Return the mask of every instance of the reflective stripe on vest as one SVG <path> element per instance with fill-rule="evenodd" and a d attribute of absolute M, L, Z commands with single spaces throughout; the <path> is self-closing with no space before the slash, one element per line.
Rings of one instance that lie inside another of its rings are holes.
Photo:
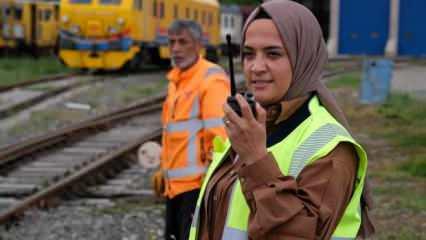
<path fill-rule="evenodd" d="M 224 70 L 221 67 L 217 66 L 211 66 L 213 67 L 209 67 L 206 72 L 204 76 L 204 79 L 206 79 L 210 76 L 214 74 L 225 74 Z"/>
<path fill-rule="evenodd" d="M 307 162 L 316 152 L 322 148 L 328 143 L 335 137 L 339 135 L 346 136 L 350 136 L 348 132 L 343 128 L 337 125 L 328 123 L 318 129 L 302 143 L 299 147 L 295 152 L 293 156 L 289 170 L 289 175 L 297 178 L 302 169 L 307 165 Z"/>
<path fill-rule="evenodd" d="M 228 209 L 227 213 L 227 217 L 225 222 L 225 226 L 222 235 L 222 240 L 235 239 L 237 240 L 242 239 L 248 239 L 248 235 L 247 231 L 242 231 L 242 230 L 230 227 L 228 227 L 230 219 L 229 214 L 229 206 L 233 206 L 231 205 L 235 204 L 234 201 L 236 199 L 232 199 L 232 197 L 234 194 L 235 190 L 237 187 L 237 182 L 236 180 L 233 184 L 232 190 L 230 195 L 229 196 L 231 197 L 231 201 L 229 201 Z"/>
<path fill-rule="evenodd" d="M 196 135 L 200 129 L 205 129 L 210 128 L 219 127 L 224 125 L 222 118 L 212 118 L 201 120 L 198 118 L 199 112 L 199 97 L 197 96 L 193 99 L 193 103 L 189 120 L 169 123 L 164 127 L 164 131 L 168 133 L 181 132 L 189 132 L 189 140 L 187 148 L 187 154 L 188 154 L 186 158 L 188 163 L 187 167 L 174 169 L 165 170 L 164 174 L 167 179 L 172 179 L 201 174 L 205 173 L 206 167 L 197 165 L 197 152 Z"/>
<path fill-rule="evenodd" d="M 291 163 L 289 170 L 289 175 L 296 177 L 300 172 L 306 165 L 308 160 L 312 158 L 316 152 L 322 148 L 328 143 L 333 140 L 336 136 L 341 135 L 346 136 L 350 136 L 346 130 L 340 126 L 335 124 L 328 123 L 316 130 L 298 147 L 294 153 L 292 158 Z M 230 227 L 226 224 L 222 236 L 222 240 L 247 240 L 248 236 L 247 229 L 243 230 Z M 231 201 L 228 207 L 226 223 L 228 223 L 230 220 L 230 213 L 229 209 L 233 204 Z M 347 238 L 332 238 L 334 240 L 345 239 Z M 235 187 L 238 182 L 234 182 L 234 189 Z M 230 196 L 232 198 L 234 190 Z"/>

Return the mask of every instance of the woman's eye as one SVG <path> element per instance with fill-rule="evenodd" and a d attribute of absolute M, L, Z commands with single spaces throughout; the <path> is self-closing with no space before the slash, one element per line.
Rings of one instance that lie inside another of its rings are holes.
<path fill-rule="evenodd" d="M 244 59 L 245 58 L 251 58 L 255 55 L 253 54 L 255 53 L 251 52 L 246 51 L 248 52 L 243 52 Z"/>
<path fill-rule="evenodd" d="M 279 52 L 269 52 L 266 54 L 270 57 L 275 58 L 281 57 L 283 55 Z"/>

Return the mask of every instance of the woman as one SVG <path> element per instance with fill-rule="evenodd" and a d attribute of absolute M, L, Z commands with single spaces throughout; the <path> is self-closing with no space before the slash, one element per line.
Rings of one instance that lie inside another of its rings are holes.
<path fill-rule="evenodd" d="M 240 94 L 236 96 L 242 110 L 242 117 L 238 116 L 228 105 L 224 106 L 226 130 L 230 141 L 223 145 L 217 144 L 214 160 L 209 168 L 199 198 L 191 229 L 190 240 L 251 239 L 353 239 L 358 235 L 366 236 L 374 230 L 368 219 L 365 196 L 361 197 L 363 191 L 367 165 L 367 159 L 364 149 L 348 134 L 346 120 L 329 92 L 320 81 L 321 76 L 327 57 L 320 27 L 314 16 L 303 6 L 292 1 L 272 0 L 264 3 L 250 15 L 243 30 L 242 58 L 247 87 L 255 96 L 257 103 L 257 119 L 253 116 L 247 103 Z"/>

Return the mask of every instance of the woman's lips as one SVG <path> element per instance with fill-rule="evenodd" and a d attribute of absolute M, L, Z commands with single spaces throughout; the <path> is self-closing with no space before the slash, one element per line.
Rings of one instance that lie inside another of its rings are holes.
<path fill-rule="evenodd" d="M 274 81 L 271 80 L 254 80 L 256 81 L 251 81 L 251 84 L 254 90 L 262 90 L 264 89 Z"/>

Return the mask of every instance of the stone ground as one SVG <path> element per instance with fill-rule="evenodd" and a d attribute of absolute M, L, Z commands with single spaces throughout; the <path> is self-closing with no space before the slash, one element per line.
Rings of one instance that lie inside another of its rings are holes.
<path fill-rule="evenodd" d="M 426 65 L 408 65 L 401 68 L 396 69 L 393 74 L 392 82 L 391 83 L 391 87 L 392 91 L 398 92 L 409 93 L 426 99 Z"/>

